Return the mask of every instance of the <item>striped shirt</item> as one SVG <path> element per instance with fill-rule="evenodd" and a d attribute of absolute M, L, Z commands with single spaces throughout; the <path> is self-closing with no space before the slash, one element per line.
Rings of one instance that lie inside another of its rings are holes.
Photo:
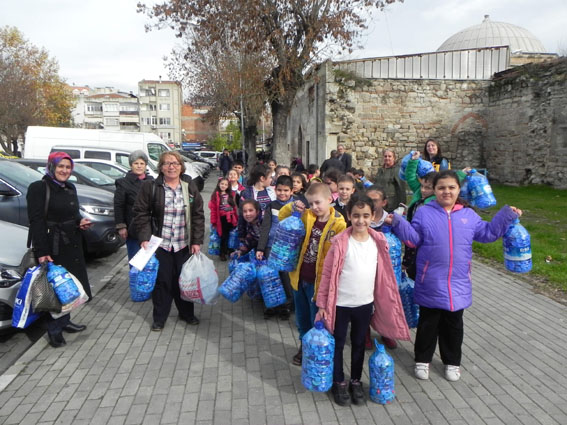
<path fill-rule="evenodd" d="M 162 236 L 163 240 L 160 247 L 167 251 L 179 251 L 187 246 L 186 235 L 185 210 L 186 206 L 184 204 L 182 189 L 180 184 L 174 189 L 170 188 L 168 185 L 164 184 L 165 194 L 164 219 L 163 218 Z"/>

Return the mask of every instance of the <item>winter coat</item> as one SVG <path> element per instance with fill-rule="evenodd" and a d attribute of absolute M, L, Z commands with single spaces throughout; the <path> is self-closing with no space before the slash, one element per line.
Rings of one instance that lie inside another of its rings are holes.
<path fill-rule="evenodd" d="M 316 279 L 314 291 L 314 298 L 315 300 L 321 278 L 323 267 L 325 257 L 331 246 L 331 238 L 343 231 L 346 227 L 346 223 L 342 215 L 335 211 L 333 207 L 330 207 L 330 216 L 323 230 L 319 243 L 315 271 L 316 269 Z M 306 233 L 300 252 L 298 265 L 295 270 L 289 273 L 292 289 L 298 290 L 300 272 L 303 258 L 308 247 L 312 229 L 317 217 L 309 208 L 302 214 L 301 219 L 305 227 Z M 281 221 L 290 216 L 292 212 L 293 203 L 289 203 L 280 209 L 279 220 Z"/>
<path fill-rule="evenodd" d="M 371 326 L 381 335 L 394 339 L 409 340 L 410 336 L 395 276 L 390 259 L 388 243 L 382 233 L 369 229 L 370 236 L 376 243 L 378 251 L 374 289 L 374 313 L 371 319 Z M 325 310 L 327 314 L 327 319 L 323 321 L 329 332 L 334 333 L 339 280 L 344 264 L 348 248 L 349 239 L 352 234 L 352 228 L 348 228 L 332 239 L 331 247 L 325 258 L 319 290 L 316 299 L 317 306 Z M 320 320 L 318 315 L 316 320 Z"/>
<path fill-rule="evenodd" d="M 230 158 L 230 155 L 221 154 L 219 158 L 219 168 L 222 172 L 224 176 L 225 176 L 232 167 L 233 162 L 231 156 Z"/>
<path fill-rule="evenodd" d="M 211 224 L 215 227 L 219 236 L 222 236 L 222 227 L 220 205 L 220 197 L 219 192 L 215 191 L 212 198 L 209 202 L 208 205 L 210 212 L 210 220 Z M 235 192 L 229 190 L 229 196 L 232 196 L 235 204 L 232 208 L 232 210 L 225 215 L 227 222 L 235 226 L 237 225 L 238 221 L 238 211 L 236 205 Z"/>
<path fill-rule="evenodd" d="M 414 302 L 422 306 L 456 311 L 469 307 L 472 303 L 472 283 L 471 276 L 472 240 L 485 243 L 493 242 L 503 236 L 510 224 L 517 218 L 517 214 L 508 206 L 503 207 L 493 218 L 491 222 L 484 222 L 473 209 L 464 207 L 457 203 L 449 214 L 435 200 L 418 209 L 411 224 L 398 215 L 394 215 L 392 230 L 407 246 L 418 249 Z"/>
<path fill-rule="evenodd" d="M 337 158 L 327 158 L 321 165 L 320 170 L 321 176 L 328 170 L 333 168 L 338 170 L 345 174 L 346 171 L 345 166 L 346 165 Z"/>
<path fill-rule="evenodd" d="M 88 296 L 92 297 L 83 251 L 83 243 L 82 232 L 79 227 L 80 222 L 82 218 L 79 211 L 79 203 L 75 186 L 68 181 L 63 186 L 57 185 L 49 176 L 44 176 L 42 180 L 31 183 L 26 194 L 28 215 L 33 246 L 36 252 L 37 257 L 51 256 L 55 264 L 63 266 L 79 280 Z M 46 217 L 45 212 L 46 186 L 49 185 L 50 195 Z"/>
<path fill-rule="evenodd" d="M 133 208 L 134 220 L 140 242 L 149 241 L 152 234 L 161 237 L 163 225 L 165 201 L 164 179 L 161 173 L 155 181 L 144 181 Z M 203 208 L 203 200 L 196 186 L 188 175 L 184 174 L 180 176 L 184 202 L 185 206 L 186 238 L 189 245 L 200 245 L 204 243 L 205 220 Z"/>
<path fill-rule="evenodd" d="M 265 252 L 267 248 L 271 248 L 274 240 L 276 231 L 279 223 L 279 212 L 284 205 L 285 205 L 296 200 L 292 196 L 286 203 L 278 200 L 272 201 L 267 208 L 262 220 L 260 231 L 260 237 L 258 242 L 257 251 Z"/>
<path fill-rule="evenodd" d="M 145 175 L 145 179 L 139 179 L 137 175 L 130 171 L 126 175 L 126 176 L 115 181 L 116 189 L 114 196 L 114 211 L 116 227 L 118 229 L 127 228 L 129 238 L 137 239 L 135 227 L 132 223 L 133 221 L 133 207 L 137 196 L 143 182 L 147 180 L 154 180 L 153 176 Z"/>
<path fill-rule="evenodd" d="M 391 212 L 398 207 L 400 203 L 407 203 L 406 194 L 406 184 L 399 176 L 400 166 L 397 164 L 390 168 L 379 168 L 374 181 L 374 184 L 384 190 L 386 194 L 388 202 L 385 210 Z"/>

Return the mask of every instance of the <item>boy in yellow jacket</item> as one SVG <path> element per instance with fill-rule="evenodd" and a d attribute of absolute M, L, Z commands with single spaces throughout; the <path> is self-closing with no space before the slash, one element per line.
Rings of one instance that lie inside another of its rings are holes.
<path fill-rule="evenodd" d="M 302 245 L 298 264 L 295 270 L 290 273 L 290 278 L 295 306 L 296 324 L 298 328 L 300 341 L 313 325 L 317 311 L 315 300 L 321 277 L 325 256 L 331 246 L 331 238 L 346 228 L 346 223 L 342 215 L 331 206 L 333 199 L 328 186 L 322 183 L 313 182 L 305 194 L 311 208 L 307 209 L 301 200 L 288 204 L 280 209 L 279 217 L 280 221 L 290 216 L 294 210 L 302 213 L 302 220 L 305 226 L 306 234 Z M 302 365 L 302 348 L 300 344 L 299 352 L 293 357 L 293 364 Z"/>

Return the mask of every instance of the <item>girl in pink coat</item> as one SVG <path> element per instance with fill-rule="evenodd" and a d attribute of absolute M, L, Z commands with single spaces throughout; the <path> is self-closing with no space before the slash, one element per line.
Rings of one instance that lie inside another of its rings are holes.
<path fill-rule="evenodd" d="M 389 255 L 387 242 L 382 233 L 371 230 L 370 225 L 374 212 L 374 203 L 366 194 L 352 196 L 347 206 L 347 216 L 353 225 L 332 239 L 332 245 L 325 259 L 320 285 L 316 300 L 316 304 L 319 308 L 316 320 L 323 320 L 327 329 L 335 336 L 335 347 L 332 394 L 336 403 L 344 407 L 351 403 L 364 404 L 364 392 L 360 381 L 363 369 L 366 331 L 370 325 L 381 335 L 392 339 L 409 340 L 410 336 Z M 343 353 L 349 322 L 351 326 L 351 378 L 348 387 L 343 373 Z"/>
<path fill-rule="evenodd" d="M 211 224 L 217 231 L 221 239 L 220 250 L 220 261 L 226 261 L 228 253 L 228 244 L 229 234 L 236 226 L 238 222 L 238 214 L 237 205 L 234 192 L 229 187 L 229 182 L 227 178 L 220 178 L 208 204 L 210 211 L 210 220 Z"/>

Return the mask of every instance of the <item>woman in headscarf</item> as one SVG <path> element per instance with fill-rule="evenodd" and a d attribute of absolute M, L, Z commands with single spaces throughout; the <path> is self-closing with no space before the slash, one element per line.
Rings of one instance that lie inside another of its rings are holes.
<path fill-rule="evenodd" d="M 90 227 L 91 223 L 87 218 L 82 218 L 79 211 L 79 204 L 75 186 L 68 181 L 73 169 L 74 164 L 70 156 L 63 152 L 54 152 L 49 155 L 47 164 L 46 173 L 42 180 L 34 182 L 28 187 L 27 196 L 27 205 L 31 236 L 36 254 L 40 263 L 49 262 L 62 266 L 75 276 L 81 283 L 90 300 L 92 296 L 83 253 L 83 244 L 81 231 L 86 230 Z M 56 348 L 66 344 L 62 331 L 73 333 L 85 330 L 87 326 L 74 324 L 70 320 L 70 313 L 53 320 L 49 315 L 48 330 L 48 336 L 50 345 Z"/>
<path fill-rule="evenodd" d="M 142 150 L 136 150 L 130 154 L 129 161 L 131 169 L 125 177 L 116 180 L 116 190 L 114 196 L 114 210 L 116 227 L 121 238 L 126 240 L 127 251 L 129 260 L 135 255 L 140 248 L 140 243 L 138 239 L 136 229 L 133 220 L 133 207 L 137 196 L 143 182 L 147 180 L 153 180 L 153 177 L 146 174 L 146 169 L 148 161 L 147 155 Z"/>

